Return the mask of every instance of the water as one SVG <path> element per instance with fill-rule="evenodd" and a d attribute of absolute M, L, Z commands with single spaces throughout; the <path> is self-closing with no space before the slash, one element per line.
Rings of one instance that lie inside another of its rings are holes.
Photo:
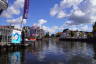
<path fill-rule="evenodd" d="M 95 45 L 86 43 L 87 42 L 73 42 L 59 41 L 55 41 L 51 39 L 50 40 L 40 41 L 38 41 L 34 43 L 32 43 L 32 46 L 30 46 L 25 49 L 16 50 L 10 51 L 6 53 L 0 54 L 0 64 L 96 64 L 95 58 L 96 56 L 96 50 L 95 52 L 96 48 Z"/>

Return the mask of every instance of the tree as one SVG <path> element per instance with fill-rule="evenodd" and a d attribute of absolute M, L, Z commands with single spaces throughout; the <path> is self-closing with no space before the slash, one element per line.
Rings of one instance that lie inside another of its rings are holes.
<path fill-rule="evenodd" d="M 55 34 L 52 34 L 51 37 L 55 37 Z"/>
<path fill-rule="evenodd" d="M 72 30 L 70 34 L 71 36 L 72 38 L 75 34 L 74 30 L 73 32 Z"/>
<path fill-rule="evenodd" d="M 60 37 L 62 33 L 63 32 L 57 32 L 56 35 L 56 37 Z"/>
<path fill-rule="evenodd" d="M 45 37 L 49 37 L 49 33 L 48 31 L 45 35 Z"/>
<path fill-rule="evenodd" d="M 96 21 L 95 24 L 93 26 L 93 32 L 96 32 Z"/>
<path fill-rule="evenodd" d="M 95 24 L 93 26 L 93 37 L 96 38 L 96 21 Z"/>
<path fill-rule="evenodd" d="M 83 37 L 84 33 L 82 32 L 80 32 L 80 37 Z"/>
<path fill-rule="evenodd" d="M 87 34 L 88 38 L 92 38 L 93 37 L 93 33 L 90 32 Z"/>
<path fill-rule="evenodd" d="M 70 29 L 64 29 L 63 32 L 65 32 Z"/>

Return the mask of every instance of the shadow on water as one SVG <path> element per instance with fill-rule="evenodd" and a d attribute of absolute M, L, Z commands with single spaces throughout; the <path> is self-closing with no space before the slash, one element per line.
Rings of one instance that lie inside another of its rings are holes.
<path fill-rule="evenodd" d="M 56 41 L 52 39 L 48 39 L 50 40 L 42 40 L 41 42 L 41 40 L 34 42 L 29 42 L 32 43 L 31 46 L 30 46 L 25 49 L 21 49 L 17 51 L 14 51 L 8 52 L 5 54 L 0 55 L 0 63 L 3 64 L 96 64 L 96 63 L 92 62 L 95 61 L 94 57 L 96 57 L 96 49 L 95 45 L 89 44 L 88 44 L 85 42 L 73 42 L 69 41 L 71 42 L 65 41 L 57 41 L 56 39 Z"/>

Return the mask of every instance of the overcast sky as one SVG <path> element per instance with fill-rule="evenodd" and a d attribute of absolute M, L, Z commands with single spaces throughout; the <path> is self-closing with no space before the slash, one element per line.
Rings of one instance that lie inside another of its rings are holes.
<path fill-rule="evenodd" d="M 94 23 L 96 19 L 96 0 L 30 0 L 29 6 L 29 10 L 28 19 L 26 20 L 22 20 L 24 21 L 23 24 L 26 25 L 30 26 L 35 25 L 41 26 L 43 29 L 52 33 L 59 32 L 57 31 L 62 31 L 62 30 L 67 28 L 73 30 L 86 31 L 91 32 L 92 30 L 92 26 Z M 4 25 L 15 24 L 17 26 L 19 26 L 20 21 L 21 22 L 23 13 L 22 15 L 23 10 L 24 0 L 8 0 L 9 7 L 8 8 L 8 9 L 3 12 L 0 18 L 0 23 L 1 21 L 0 25 Z"/>

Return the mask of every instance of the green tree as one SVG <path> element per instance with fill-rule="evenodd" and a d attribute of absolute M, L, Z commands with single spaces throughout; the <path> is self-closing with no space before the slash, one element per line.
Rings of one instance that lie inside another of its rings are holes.
<path fill-rule="evenodd" d="M 83 32 L 80 32 L 80 37 L 83 37 L 84 33 L 83 35 Z"/>
<path fill-rule="evenodd" d="M 51 37 L 55 37 L 55 34 L 52 34 Z"/>
<path fill-rule="evenodd" d="M 96 32 L 96 21 L 95 24 L 93 26 L 93 32 Z"/>
<path fill-rule="evenodd" d="M 62 33 L 63 32 L 57 32 L 56 35 L 56 37 L 60 37 Z"/>
<path fill-rule="evenodd" d="M 93 33 L 91 32 L 90 32 L 87 34 L 88 38 L 92 38 L 93 37 Z"/>
<path fill-rule="evenodd" d="M 73 37 L 75 34 L 75 32 L 73 31 L 70 32 L 71 37 Z"/>
<path fill-rule="evenodd" d="M 48 31 L 45 35 L 45 37 L 49 37 L 49 33 Z"/>

